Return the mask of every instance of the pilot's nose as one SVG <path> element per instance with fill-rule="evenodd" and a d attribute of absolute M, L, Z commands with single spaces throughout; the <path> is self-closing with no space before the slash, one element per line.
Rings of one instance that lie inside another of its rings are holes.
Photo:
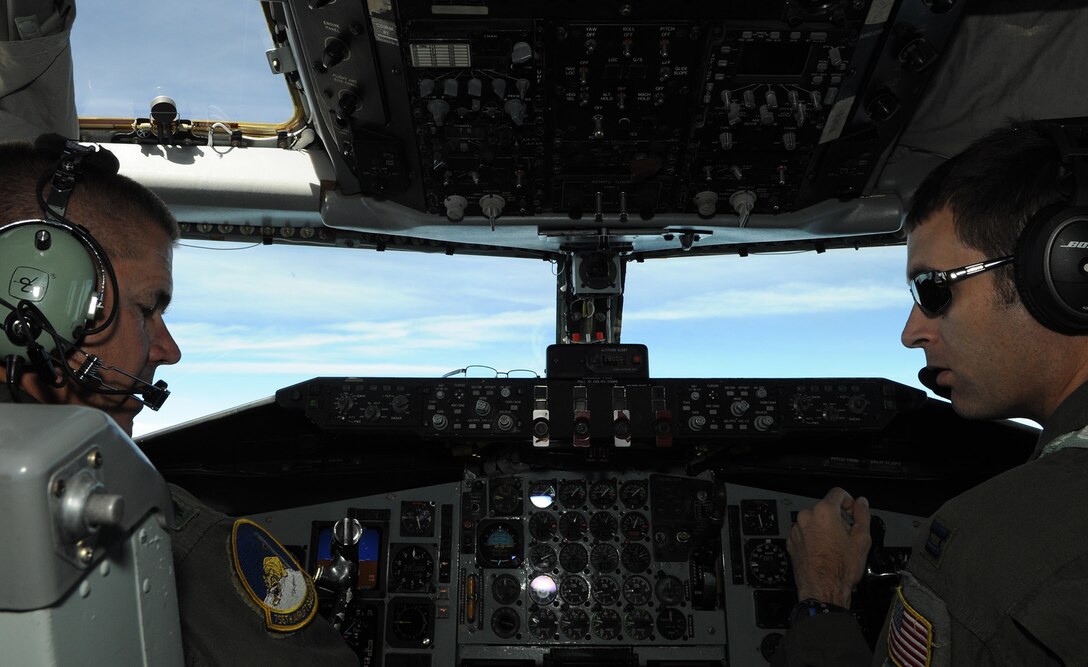
<path fill-rule="evenodd" d="M 901 335 L 901 343 L 908 348 L 922 348 L 936 337 L 935 323 L 936 319 L 928 317 L 923 313 L 918 305 L 914 304 L 909 314 Z"/>
<path fill-rule="evenodd" d="M 150 361 L 158 365 L 172 365 L 177 363 L 182 356 L 180 348 L 166 326 L 165 322 L 159 319 L 157 328 L 154 335 L 151 348 Z"/>

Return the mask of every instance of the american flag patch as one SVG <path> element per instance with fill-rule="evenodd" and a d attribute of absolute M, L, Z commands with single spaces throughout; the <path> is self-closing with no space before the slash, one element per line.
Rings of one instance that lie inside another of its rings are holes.
<path fill-rule="evenodd" d="M 928 667 L 931 659 L 932 639 L 932 624 L 908 604 L 903 595 L 902 588 L 898 588 L 894 604 L 888 634 L 888 652 L 891 663 L 898 667 Z"/>

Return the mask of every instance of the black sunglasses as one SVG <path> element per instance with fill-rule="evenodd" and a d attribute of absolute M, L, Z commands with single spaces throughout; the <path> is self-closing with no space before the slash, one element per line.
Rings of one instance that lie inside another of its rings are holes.
<path fill-rule="evenodd" d="M 944 271 L 924 271 L 909 279 L 909 287 L 915 302 L 926 316 L 934 317 L 947 307 L 952 297 L 951 286 L 957 282 L 1012 262 L 1016 257 L 1010 255 Z"/>

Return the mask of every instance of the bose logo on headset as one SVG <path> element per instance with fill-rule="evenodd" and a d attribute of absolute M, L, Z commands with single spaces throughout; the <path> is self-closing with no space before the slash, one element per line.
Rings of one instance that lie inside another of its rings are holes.
<path fill-rule="evenodd" d="M 1071 241 L 1058 247 L 1063 248 L 1074 248 L 1083 249 L 1088 248 L 1088 241 Z"/>

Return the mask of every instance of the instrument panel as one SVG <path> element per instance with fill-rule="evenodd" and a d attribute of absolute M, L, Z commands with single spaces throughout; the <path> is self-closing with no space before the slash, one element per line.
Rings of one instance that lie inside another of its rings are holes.
<path fill-rule="evenodd" d="M 357 567 L 341 630 L 365 665 L 410 666 L 582 664 L 587 661 L 640 666 L 665 660 L 680 665 L 767 665 L 796 598 L 784 542 L 796 513 L 816 500 L 721 482 L 708 473 L 693 476 L 680 471 L 603 470 L 520 470 L 483 475 L 468 474 L 459 482 L 253 516 L 290 545 L 312 569 L 329 564 L 338 548 L 333 537 L 335 522 L 346 519 L 356 524 L 362 537 L 345 551 Z M 919 517 L 876 511 L 882 562 L 903 565 Z M 882 618 L 887 605 L 866 589 L 858 597 L 858 618 Z M 322 606 L 327 614 L 338 592 L 322 590 Z M 894 572 L 870 573 L 882 582 Z"/>
<path fill-rule="evenodd" d="M 878 378 L 649 378 L 638 364 L 610 374 L 593 372 L 599 360 L 592 355 L 557 365 L 548 378 L 398 378 L 320 377 L 281 389 L 272 400 L 143 443 L 150 458 L 167 478 L 232 514 L 250 515 L 288 545 L 318 577 L 322 612 L 334 620 L 367 667 L 613 667 L 766 666 L 785 631 L 796 594 L 786 542 L 797 515 L 834 485 L 868 496 L 873 506 L 872 549 L 852 609 L 871 643 L 881 630 L 898 574 L 907 562 L 917 529 L 946 499 L 1025 460 L 1038 434 L 1017 424 L 967 422 L 919 390 Z"/>
<path fill-rule="evenodd" d="M 603 473 L 599 475 L 543 473 L 468 481 L 463 489 L 461 567 L 467 590 L 474 591 L 458 620 L 461 644 L 492 645 L 520 638 L 538 646 L 599 645 L 650 641 L 659 644 L 701 644 L 724 633 L 724 618 L 717 611 L 714 557 L 720 553 L 721 526 L 725 516 L 724 499 L 709 481 L 659 475 Z M 485 495 L 486 506 L 477 501 Z"/>
<path fill-rule="evenodd" d="M 871 643 L 880 632 L 899 572 L 907 562 L 917 529 L 946 499 L 1025 460 L 1038 434 L 1020 424 L 967 422 L 919 390 L 878 378 L 648 378 L 642 371 L 609 377 L 557 368 L 549 378 L 377 378 L 321 377 L 284 388 L 271 400 L 143 443 L 150 459 L 169 479 L 232 514 L 249 515 L 288 545 L 318 578 L 322 612 L 334 620 L 367 667 L 580 667 L 593 663 L 631 667 L 765 666 L 786 629 L 796 593 L 786 541 L 798 513 L 836 484 L 870 498 L 872 549 L 852 609 Z"/>

